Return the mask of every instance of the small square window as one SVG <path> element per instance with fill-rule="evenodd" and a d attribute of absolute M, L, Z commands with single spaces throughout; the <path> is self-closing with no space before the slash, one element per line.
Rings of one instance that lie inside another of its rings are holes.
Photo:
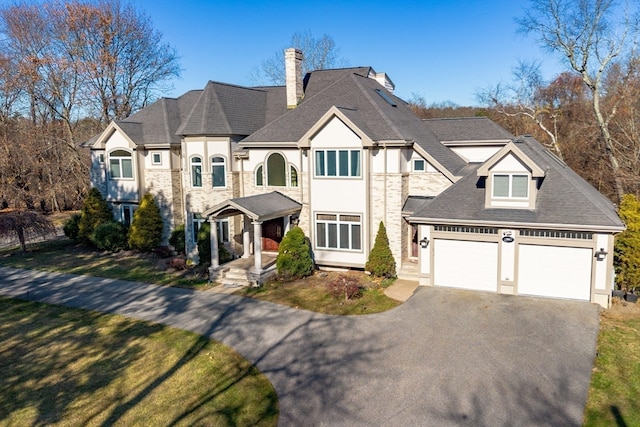
<path fill-rule="evenodd" d="M 152 153 L 152 164 L 157 165 L 158 165 L 162 164 L 162 160 L 161 153 Z"/>
<path fill-rule="evenodd" d="M 413 170 L 417 172 L 421 172 L 425 171 L 425 161 L 422 159 L 414 159 L 413 162 Z"/>

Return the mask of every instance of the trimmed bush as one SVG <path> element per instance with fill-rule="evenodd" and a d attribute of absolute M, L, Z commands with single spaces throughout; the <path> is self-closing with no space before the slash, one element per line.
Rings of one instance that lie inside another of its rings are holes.
<path fill-rule="evenodd" d="M 81 214 L 74 214 L 69 218 L 67 220 L 63 226 L 63 231 L 66 237 L 72 240 L 77 241 L 79 240 L 79 226 Z"/>
<path fill-rule="evenodd" d="M 396 278 L 396 264 L 389 246 L 389 243 L 385 226 L 381 220 L 374 245 L 369 255 L 368 261 L 365 265 L 365 270 L 370 272 L 374 276 L 389 278 Z"/>
<path fill-rule="evenodd" d="M 277 271 L 279 276 L 287 280 L 309 276 L 313 273 L 314 267 L 309 242 L 301 228 L 296 226 L 290 229 L 284 237 L 279 246 L 279 250 L 276 262 Z"/>
<path fill-rule="evenodd" d="M 116 252 L 123 249 L 126 249 L 127 245 L 127 229 L 120 223 L 115 221 L 111 221 L 100 224 L 93 233 L 92 240 L 98 249 Z"/>
<path fill-rule="evenodd" d="M 154 197 L 148 193 L 143 196 L 139 208 L 135 211 L 129 232 L 128 243 L 131 248 L 146 252 L 150 252 L 160 244 L 162 240 L 163 222 L 158 205 L 156 203 Z"/>
<path fill-rule="evenodd" d="M 108 204 L 103 198 L 100 192 L 95 188 L 91 188 L 86 198 L 80 215 L 80 219 L 78 223 L 78 240 L 85 244 L 93 244 L 92 237 L 95 230 L 100 224 L 114 220 L 112 212 Z"/>
<path fill-rule="evenodd" d="M 211 255 L 210 232 L 210 224 L 207 222 L 203 222 L 200 226 L 197 236 L 197 243 L 199 258 L 199 265 L 210 265 Z M 223 264 L 232 260 L 232 256 L 221 241 L 218 241 L 218 252 L 219 264 Z"/>
<path fill-rule="evenodd" d="M 634 290 L 640 287 L 640 201 L 632 194 L 627 194 L 623 196 L 619 209 L 619 215 L 626 225 L 627 229 L 616 237 L 614 251 L 614 263 L 616 274 L 616 284 L 619 289 L 628 290 Z"/>
<path fill-rule="evenodd" d="M 185 228 L 184 224 L 182 224 L 177 226 L 172 232 L 169 239 L 169 243 L 174 249 L 178 254 L 185 254 Z"/>

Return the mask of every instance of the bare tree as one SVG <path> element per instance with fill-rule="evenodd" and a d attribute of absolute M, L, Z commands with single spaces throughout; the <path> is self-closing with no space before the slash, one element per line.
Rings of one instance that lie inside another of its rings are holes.
<path fill-rule="evenodd" d="M 6 235 L 15 234 L 20 244 L 22 251 L 26 253 L 26 243 L 27 239 L 39 236 L 44 238 L 51 235 L 55 234 L 55 228 L 50 220 L 45 216 L 34 211 L 25 211 L 11 210 L 9 211 L 0 211 L 0 234 Z"/>
<path fill-rule="evenodd" d="M 292 35 L 289 45 L 278 50 L 270 57 L 262 61 L 261 66 L 255 68 L 252 72 L 249 77 L 255 84 L 264 84 L 268 83 L 276 85 L 283 85 L 285 82 L 285 75 L 284 52 L 285 48 L 293 47 L 303 52 L 302 71 L 303 75 L 311 71 L 332 68 L 343 67 L 347 65 L 347 61 L 339 56 L 340 52 L 331 36 L 325 34 L 320 38 L 315 38 L 308 29 L 306 32 L 297 32 Z"/>
<path fill-rule="evenodd" d="M 540 64 L 520 61 L 512 71 L 512 82 L 507 84 L 497 84 L 480 91 L 476 95 L 478 102 L 482 105 L 492 108 L 499 113 L 509 117 L 524 117 L 534 122 L 548 137 L 551 142 L 547 145 L 562 159 L 562 152 L 558 137 L 557 124 L 558 106 L 540 95 L 545 85 L 540 69 Z"/>
<path fill-rule="evenodd" d="M 600 130 L 602 147 L 609 160 L 614 178 L 617 197 L 621 199 L 625 191 L 616 151 L 612 139 L 609 125 L 616 112 L 617 104 L 613 101 L 605 111 L 601 102 L 603 91 L 603 78 L 612 65 L 626 58 L 636 57 L 634 51 L 638 33 L 638 15 L 630 9 L 628 1 L 620 4 L 615 0 L 531 0 L 531 5 L 518 22 L 522 32 L 536 34 L 542 46 L 554 53 L 561 55 L 566 61 L 570 69 L 579 74 L 591 93 L 593 113 Z"/>

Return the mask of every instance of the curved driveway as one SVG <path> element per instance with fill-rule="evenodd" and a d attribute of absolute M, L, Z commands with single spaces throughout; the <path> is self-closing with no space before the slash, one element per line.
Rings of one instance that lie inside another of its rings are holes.
<path fill-rule="evenodd" d="M 598 330 L 598 307 L 588 303 L 531 298 L 433 288 L 419 288 L 415 295 L 398 308 L 382 314 L 344 317 L 323 315 L 235 296 L 82 276 L 65 275 L 0 267 L 0 294 L 19 298 L 125 315 L 197 332 L 233 347 L 265 373 L 277 391 L 280 407 L 280 426 L 317 425 L 437 426 L 458 425 L 479 426 L 580 425 L 589 384 Z"/>

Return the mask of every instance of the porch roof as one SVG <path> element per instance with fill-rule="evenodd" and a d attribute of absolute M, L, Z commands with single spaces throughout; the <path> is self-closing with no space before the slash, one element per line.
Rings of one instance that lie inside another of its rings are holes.
<path fill-rule="evenodd" d="M 230 199 L 203 212 L 202 216 L 206 218 L 210 217 L 221 218 L 242 214 L 255 221 L 265 221 L 301 212 L 302 204 L 288 197 L 277 191 L 262 194 Z"/>

